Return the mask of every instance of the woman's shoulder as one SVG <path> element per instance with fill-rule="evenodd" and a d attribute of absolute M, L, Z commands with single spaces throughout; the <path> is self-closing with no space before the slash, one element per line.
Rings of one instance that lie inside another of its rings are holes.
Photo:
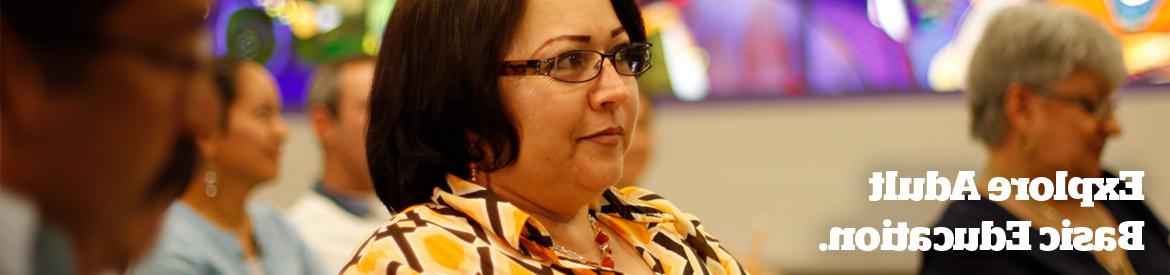
<path fill-rule="evenodd" d="M 423 228 L 442 227 L 460 229 L 471 229 L 473 221 L 468 214 L 460 211 L 449 206 L 437 204 L 432 202 L 414 205 L 394 214 L 391 218 L 384 223 L 382 227 L 387 227 L 408 226 L 414 228 Z"/>
<path fill-rule="evenodd" d="M 1159 237 L 1170 236 L 1170 230 L 1144 201 L 1137 200 L 1135 201 L 1101 201 L 1100 203 L 1104 204 L 1108 207 L 1117 209 L 1112 212 L 1118 220 L 1135 221 L 1145 221 L 1145 227 L 1149 227 L 1151 231 L 1159 233 Z"/>
<path fill-rule="evenodd" d="M 472 250 L 476 242 L 483 242 L 481 234 L 474 228 L 473 221 L 463 213 L 449 207 L 432 203 L 426 203 L 413 206 L 398 212 L 363 240 L 356 249 L 355 254 L 342 270 L 342 274 L 416 274 L 421 270 L 458 270 L 466 262 L 478 262 L 471 258 L 479 256 L 477 251 Z"/>
<path fill-rule="evenodd" d="M 215 229 L 210 221 L 197 213 L 183 202 L 175 202 L 168 209 L 157 239 L 155 243 L 156 247 L 156 251 L 179 252 L 192 251 L 207 247 L 207 243 L 200 240 L 211 239 L 222 237 Z M 190 249 L 182 249 L 185 247 L 193 247 Z"/>
<path fill-rule="evenodd" d="M 288 220 L 284 213 L 280 209 L 273 205 L 261 202 L 249 202 L 246 207 L 247 213 L 257 231 L 275 231 L 296 233 L 295 228 Z"/>
<path fill-rule="evenodd" d="M 274 205 L 264 203 L 252 202 L 247 205 L 247 212 L 252 223 L 253 231 L 260 236 L 256 240 L 263 243 L 264 241 L 266 246 L 273 246 L 304 251 L 308 250 L 308 246 L 305 243 L 298 229 L 286 218 L 284 213 Z"/>
<path fill-rule="evenodd" d="M 674 267 L 689 266 L 700 266 L 716 274 L 747 274 L 736 258 L 722 245 L 721 241 L 709 232 L 697 216 L 682 210 L 675 204 L 658 194 L 644 188 L 632 186 L 618 189 L 614 193 L 617 199 L 609 199 L 610 204 L 619 203 L 626 204 L 615 208 L 628 213 L 618 213 L 618 217 L 634 217 L 634 221 L 649 222 L 653 241 L 650 245 L 660 246 L 661 250 L 676 255 L 671 257 L 659 257 L 664 260 L 661 264 Z M 695 255 L 694 259 L 705 263 L 699 264 L 691 261 L 688 255 Z M 602 212 L 607 212 L 603 205 Z"/>
<path fill-rule="evenodd" d="M 472 232 L 474 220 L 466 213 L 461 212 L 451 207 L 434 203 L 425 203 L 412 206 L 396 213 L 381 225 L 371 234 L 377 237 L 392 233 L 404 233 L 408 238 L 414 235 L 428 235 L 430 231 L 434 230 L 448 232 L 459 231 Z"/>
<path fill-rule="evenodd" d="M 212 244 L 216 243 L 215 239 L 219 236 L 207 226 L 205 221 L 184 204 L 180 202 L 176 202 L 169 207 L 161 229 L 152 249 L 148 255 L 128 270 L 127 274 L 194 274 L 205 273 L 210 267 L 207 260 L 221 252 Z"/>

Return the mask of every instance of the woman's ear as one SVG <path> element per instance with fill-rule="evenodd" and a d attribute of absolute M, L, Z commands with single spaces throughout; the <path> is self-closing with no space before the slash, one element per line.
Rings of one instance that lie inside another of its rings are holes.
<path fill-rule="evenodd" d="M 323 145 L 327 146 L 333 143 L 333 137 L 337 120 L 325 107 L 313 107 L 309 112 L 312 125 L 317 136 Z"/>
<path fill-rule="evenodd" d="M 467 131 L 465 135 L 467 143 L 466 145 L 469 155 L 473 159 L 478 160 L 479 168 L 484 171 L 491 171 L 496 169 L 499 167 L 493 167 L 494 154 L 490 144 L 482 139 L 478 134 L 470 131 Z"/>
<path fill-rule="evenodd" d="M 222 130 L 218 128 L 212 130 L 202 131 L 197 134 L 196 141 L 202 159 L 207 160 L 213 160 L 217 157 L 222 137 Z"/>
<path fill-rule="evenodd" d="M 1033 103 L 1035 99 L 1033 91 L 1027 86 L 1018 82 L 1012 82 L 1006 89 L 1003 100 L 1004 115 L 1007 128 L 1009 128 L 1004 130 L 1022 133 L 1028 132 L 1033 124 L 1033 117 L 1034 110 Z"/>
<path fill-rule="evenodd" d="M 474 159 L 478 159 L 482 160 L 486 152 L 490 151 L 487 144 L 483 142 L 478 134 L 470 131 L 465 132 L 465 139 L 468 144 L 466 144 L 469 155 Z"/>

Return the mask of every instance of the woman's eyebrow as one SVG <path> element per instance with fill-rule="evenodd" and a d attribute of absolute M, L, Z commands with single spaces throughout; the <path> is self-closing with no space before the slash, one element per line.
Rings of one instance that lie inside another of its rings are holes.
<path fill-rule="evenodd" d="M 616 37 L 622 33 L 626 32 L 625 31 L 624 27 L 619 27 L 611 31 L 611 38 L 612 38 Z"/>
<path fill-rule="evenodd" d="M 547 40 L 537 48 L 533 51 L 533 55 L 540 52 L 542 49 L 553 42 L 563 40 L 567 40 L 580 43 L 588 43 L 591 41 L 591 37 L 587 35 L 562 35 Z"/>
<path fill-rule="evenodd" d="M 557 41 L 564 40 L 568 40 L 574 42 L 583 43 L 588 44 L 592 39 L 590 35 L 584 35 L 576 34 L 574 35 L 562 35 L 554 37 L 549 39 L 544 42 L 533 51 L 533 55 L 540 52 L 543 48 L 552 43 Z M 611 38 L 616 37 L 621 34 L 626 32 L 625 31 L 624 27 L 619 26 L 619 27 L 614 29 L 610 32 Z"/>

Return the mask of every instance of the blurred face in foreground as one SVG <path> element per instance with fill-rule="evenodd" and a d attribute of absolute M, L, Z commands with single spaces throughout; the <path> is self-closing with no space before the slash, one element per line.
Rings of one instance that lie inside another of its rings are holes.
<path fill-rule="evenodd" d="M 3 71 L 3 144 L 4 150 L 3 181 L 36 202 L 47 222 L 60 226 L 71 237 L 82 274 L 108 268 L 122 269 L 151 246 L 165 208 L 183 192 L 195 158 L 193 132 L 200 128 L 213 127 L 219 107 L 210 90 L 209 53 L 202 24 L 208 3 L 197 0 L 154 1 L 128 0 L 112 6 L 99 27 L 98 42 L 76 52 L 49 53 L 76 56 L 80 65 L 66 82 L 45 81 L 55 73 L 43 70 L 48 62 L 31 57 L 29 44 L 5 28 L 3 67 L 23 69 Z"/>

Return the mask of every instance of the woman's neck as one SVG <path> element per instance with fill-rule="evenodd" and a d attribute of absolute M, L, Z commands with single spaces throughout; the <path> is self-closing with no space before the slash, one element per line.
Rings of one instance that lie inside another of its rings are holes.
<path fill-rule="evenodd" d="M 181 200 L 197 212 L 204 216 L 214 224 L 229 231 L 236 232 L 243 230 L 248 230 L 249 225 L 246 208 L 247 197 L 255 184 L 245 183 L 220 174 L 219 180 L 216 184 L 218 192 L 214 198 L 206 195 L 205 190 L 207 183 L 203 182 L 201 177 L 196 177 L 187 192 L 182 196 Z"/>
<path fill-rule="evenodd" d="M 568 223 L 587 211 L 587 207 L 598 199 L 605 190 L 591 190 L 576 184 L 567 183 L 563 180 L 545 175 L 520 172 L 512 169 L 506 168 L 490 172 L 481 172 L 476 183 L 502 199 L 509 202 L 529 214 L 541 217 L 549 222 Z"/>
<path fill-rule="evenodd" d="M 554 243 L 586 257 L 600 259 L 601 253 L 595 240 L 595 234 L 588 211 L 588 204 L 582 204 L 569 211 L 557 211 L 552 208 L 543 206 L 535 200 L 528 199 L 524 196 L 512 191 L 503 184 L 492 185 L 491 181 L 496 179 L 485 174 L 477 184 L 487 188 L 502 200 L 508 202 L 528 214 L 547 230 Z"/>
<path fill-rule="evenodd" d="M 322 185 L 329 191 L 333 193 L 349 197 L 359 197 L 374 193 L 375 191 L 372 184 L 372 180 L 366 170 L 360 170 L 361 173 L 353 173 L 352 169 L 348 169 L 344 166 L 346 162 L 341 160 L 339 156 L 330 155 L 330 159 L 326 161 L 320 180 Z"/>
<path fill-rule="evenodd" d="M 570 236 L 582 235 L 578 233 L 589 233 L 582 236 L 589 236 L 588 240 L 592 240 L 592 228 L 587 208 L 583 208 L 577 213 L 567 218 L 561 217 L 551 217 L 538 214 L 534 214 L 525 210 L 533 218 L 552 235 L 555 241 L 559 241 Z M 517 206 L 522 210 L 525 208 Z"/>
<path fill-rule="evenodd" d="M 543 227 L 547 230 L 553 241 L 554 245 L 558 245 L 589 259 L 600 262 L 602 254 L 595 239 L 596 232 L 593 226 L 587 207 L 583 207 L 575 214 L 567 217 L 563 215 L 554 217 L 546 216 L 529 212 L 522 207 L 516 206 L 525 211 Z"/>
<path fill-rule="evenodd" d="M 255 240 L 252 229 L 252 224 L 247 214 L 246 203 L 247 197 L 250 192 L 258 183 L 241 180 L 220 173 L 217 185 L 217 192 L 215 197 L 208 197 L 205 192 L 206 184 L 199 179 L 203 177 L 198 177 L 182 198 L 183 202 L 187 203 L 193 210 L 201 214 L 217 226 L 226 230 L 236 237 L 243 252 L 245 260 L 256 260 L 260 254 L 259 248 Z"/>

